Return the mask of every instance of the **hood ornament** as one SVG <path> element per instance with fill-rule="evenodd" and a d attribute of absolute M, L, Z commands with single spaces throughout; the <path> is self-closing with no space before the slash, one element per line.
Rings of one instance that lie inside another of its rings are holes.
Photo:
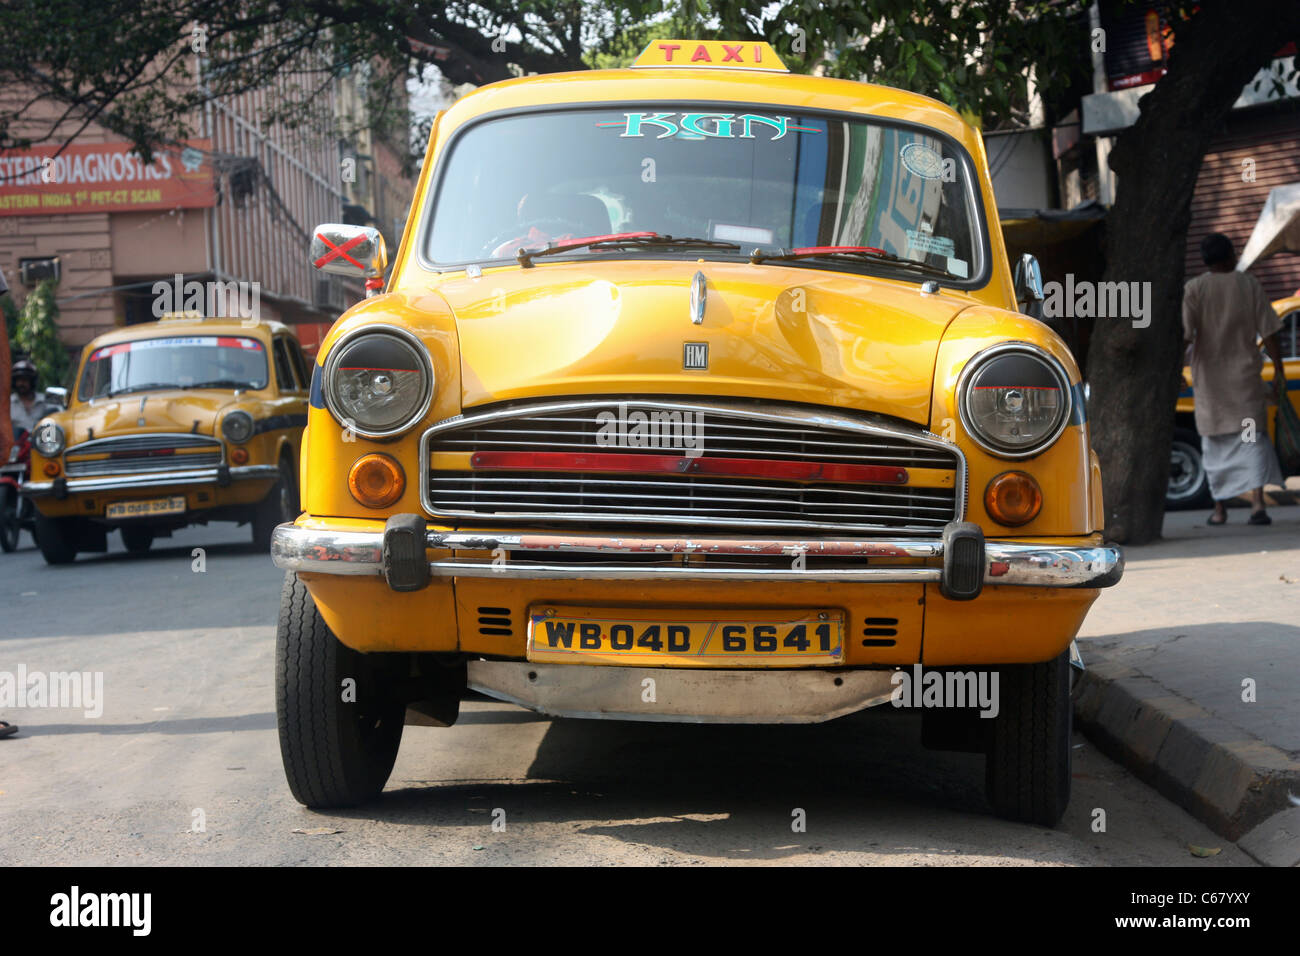
<path fill-rule="evenodd" d="M 138 415 L 137 424 L 138 427 L 144 427 L 146 424 L 146 420 L 144 415 L 145 407 L 148 397 L 147 395 L 141 397 L 140 407 Z"/>
<path fill-rule="evenodd" d="M 706 277 L 702 271 L 697 271 L 692 280 L 690 291 L 690 314 L 692 323 L 698 325 L 702 324 L 704 316 L 706 300 Z"/>

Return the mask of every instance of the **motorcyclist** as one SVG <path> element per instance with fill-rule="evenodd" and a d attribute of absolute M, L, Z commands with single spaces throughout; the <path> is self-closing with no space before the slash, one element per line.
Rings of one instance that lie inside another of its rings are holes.
<path fill-rule="evenodd" d="M 13 364 L 11 374 L 13 389 L 10 402 L 10 409 L 13 431 L 16 438 L 22 431 L 31 432 L 39 421 L 50 412 L 43 393 L 36 389 L 38 374 L 34 365 L 26 359 L 21 359 Z"/>

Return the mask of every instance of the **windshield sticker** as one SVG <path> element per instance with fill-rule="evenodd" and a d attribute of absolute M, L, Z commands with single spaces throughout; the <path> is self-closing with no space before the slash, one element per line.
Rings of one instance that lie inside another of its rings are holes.
<path fill-rule="evenodd" d="M 624 113 L 624 120 L 597 122 L 597 128 L 622 128 L 621 137 L 644 137 L 648 126 L 660 131 L 652 138 L 661 139 L 677 136 L 683 139 L 737 138 L 756 139 L 755 128 L 764 129 L 769 133 L 769 141 L 781 140 L 790 132 L 823 133 L 821 129 L 795 125 L 791 117 L 713 112 L 685 113 L 658 112 L 654 113 Z"/>
<path fill-rule="evenodd" d="M 909 229 L 906 232 L 908 251 L 913 250 L 950 257 L 955 253 L 955 241 L 948 237 L 934 236 L 924 231 Z"/>
<path fill-rule="evenodd" d="M 950 164 L 955 176 L 955 163 L 942 157 L 938 151 L 921 143 L 912 143 L 902 148 L 900 155 L 904 166 L 915 175 L 927 180 L 937 180 L 952 181 L 954 177 L 947 176 Z"/>
<path fill-rule="evenodd" d="M 967 278 L 969 274 L 969 268 L 967 260 L 953 257 L 948 257 L 947 270 L 954 275 L 963 278 Z"/>
<path fill-rule="evenodd" d="M 91 362 L 134 350 L 174 347 L 214 347 L 237 348 L 259 351 L 263 348 L 258 340 L 244 337 L 222 336 L 202 336 L 198 337 L 176 337 L 145 339 L 103 347 L 95 351 L 90 358 Z"/>

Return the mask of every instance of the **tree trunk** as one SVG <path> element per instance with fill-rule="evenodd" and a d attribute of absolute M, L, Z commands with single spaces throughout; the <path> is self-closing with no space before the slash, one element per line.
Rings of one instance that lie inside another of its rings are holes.
<path fill-rule="evenodd" d="M 1160 538 L 1175 410 L 1183 353 L 1181 310 L 1185 246 L 1193 190 L 1209 141 L 1245 85 L 1287 40 L 1300 35 L 1300 4 L 1295 0 L 1260 0 L 1248 7 L 1210 0 L 1177 32 L 1166 75 L 1141 99 L 1139 120 L 1119 136 L 1109 161 L 1117 177 L 1116 199 L 1108 217 L 1106 282 L 1149 283 L 1149 326 L 1134 328 L 1134 318 L 1099 318 L 1092 335 L 1088 354 L 1091 436 L 1102 465 L 1107 537 L 1134 545 Z"/>

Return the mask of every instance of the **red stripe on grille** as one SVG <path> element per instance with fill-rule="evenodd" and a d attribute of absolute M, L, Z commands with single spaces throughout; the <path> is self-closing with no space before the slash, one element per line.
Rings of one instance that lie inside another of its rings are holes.
<path fill-rule="evenodd" d="M 739 476 L 818 482 L 864 484 L 907 484 L 908 470 L 896 466 L 864 465 L 783 460 L 694 457 L 670 455 L 604 453 L 511 452 L 475 452 L 471 458 L 471 467 L 477 470 L 556 471 L 572 472 L 666 473 Z"/>

